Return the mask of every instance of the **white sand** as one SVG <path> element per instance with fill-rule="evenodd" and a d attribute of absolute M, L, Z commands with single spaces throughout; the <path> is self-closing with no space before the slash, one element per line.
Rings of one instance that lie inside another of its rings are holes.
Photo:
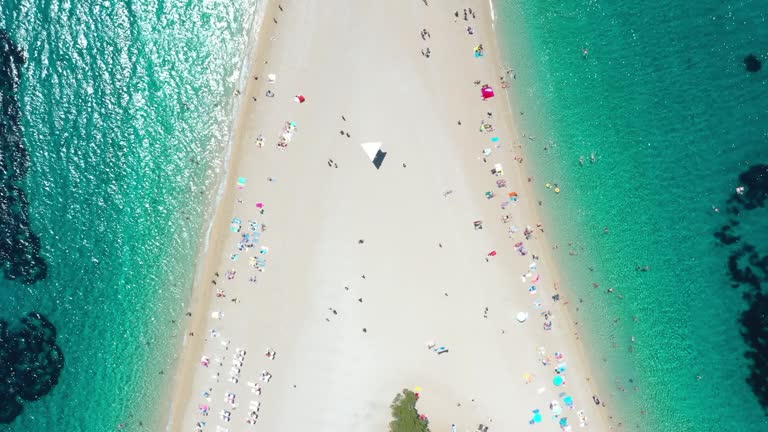
<path fill-rule="evenodd" d="M 418 409 L 429 417 L 432 431 L 448 431 L 454 422 L 459 431 L 475 431 L 481 422 L 494 431 L 527 429 L 532 409 L 540 408 L 545 420 L 531 430 L 560 431 L 547 406 L 562 390 L 575 397 L 576 410 L 563 409 L 575 430 L 608 430 L 606 409 L 594 406 L 583 349 L 568 325 L 565 310 L 550 299 L 557 276 L 543 238 L 524 242 L 530 254 L 520 257 L 513 245 L 523 239 L 522 228 L 537 224 L 536 205 L 523 169 L 512 157 L 522 154 L 498 77 L 505 74 L 498 58 L 486 1 L 392 1 L 282 1 L 283 13 L 272 4 L 262 30 L 260 56 L 252 70 L 259 76 L 239 97 L 248 99 L 236 126 L 239 133 L 228 181 L 228 195 L 219 209 L 206 271 L 220 273 L 216 287 L 205 285 L 190 329 L 196 332 L 180 366 L 171 430 L 190 431 L 202 419 L 213 432 L 218 424 L 233 431 L 387 431 L 392 398 L 403 388 L 422 387 Z M 233 216 L 242 219 L 244 233 L 250 218 L 268 226 L 256 248 L 231 261 L 239 236 L 227 228 Z M 567 386 L 557 389 L 552 383 L 555 365 L 543 366 L 536 353 L 539 346 L 565 354 Z M 520 277 L 532 262 L 531 253 L 540 256 L 538 294 L 530 295 Z M 377 171 L 359 145 L 369 141 L 381 141 L 388 156 Z M 238 385 L 227 381 L 235 347 L 248 350 Z M 297 122 L 298 129 L 285 152 L 275 146 L 285 120 Z M 247 265 L 260 246 L 270 247 L 264 274 Z M 476 11 L 475 34 L 468 36 L 461 12 L 467 6 Z M 245 424 L 250 399 L 262 402 L 256 426 Z M 475 79 L 495 86 L 497 97 L 483 102 Z M 543 331 L 540 311 L 553 311 L 553 331 Z M 502 212 L 500 205 L 513 189 L 522 197 Z M 440 356 L 424 346 L 429 339 L 450 350 Z M 578 428 L 577 409 L 585 409 L 590 426 Z M 486 119 L 494 125 L 495 133 L 479 133 L 480 121 Z M 226 408 L 225 393 L 236 392 L 237 409 Z M 494 162 L 505 165 L 504 177 L 490 175 Z M 248 391 L 248 380 L 262 384 L 260 397 Z M 531 319 L 521 324 L 514 320 L 517 311 L 528 311 Z M 219 412 L 225 408 L 232 412 L 232 422 L 220 421 Z M 472 49 L 482 42 L 486 56 L 475 59 Z M 274 376 L 268 384 L 258 380 L 264 368 Z M 209 417 L 198 414 L 200 403 L 211 405 Z M 249 179 L 243 191 L 235 188 L 238 176 Z M 212 359 L 210 368 L 198 365 L 203 353 Z M 275 361 L 263 356 L 269 346 L 278 352 Z M 223 278 L 229 268 L 238 270 L 234 281 Z M 486 164 L 480 158 L 485 147 L 493 148 Z M 266 145 L 259 149 L 253 142 L 263 133 Z M 512 224 L 521 229 L 509 239 L 507 228 Z M 504 212 L 513 216 L 510 225 L 499 221 Z M 308 99 L 300 105 L 291 99 L 301 93 Z M 210 319 L 211 311 L 222 311 L 223 320 Z M 267 73 L 277 73 L 277 83 L 267 83 Z M 423 27 L 432 34 L 425 42 L 419 35 Z M 496 188 L 498 178 L 507 180 L 507 189 Z M 473 229 L 474 220 L 484 221 L 484 230 Z M 216 288 L 225 289 L 226 298 L 215 298 Z M 534 374 L 534 383 L 525 384 L 524 373 Z M 427 46 L 433 54 L 427 59 L 419 53 Z M 491 144 L 491 136 L 500 137 L 500 149 Z M 485 199 L 485 190 L 497 192 L 495 199 Z M 210 403 L 201 394 L 212 387 Z M 276 92 L 274 99 L 263 96 L 268 89 Z M 486 255 L 494 249 L 499 253 L 486 262 Z M 453 10 L 460 10 L 459 21 L 454 23 Z M 214 364 L 215 357 L 222 357 L 223 368 Z M 263 216 L 255 203 L 265 203 Z M 214 327 L 222 336 L 209 337 Z M 219 341 L 231 340 L 227 350 Z M 327 166 L 330 157 L 339 168 Z M 220 371 L 219 383 L 210 377 Z"/>

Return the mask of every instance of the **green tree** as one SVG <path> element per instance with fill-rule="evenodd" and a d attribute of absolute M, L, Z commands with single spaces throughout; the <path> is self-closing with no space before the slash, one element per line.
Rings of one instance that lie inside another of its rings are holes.
<path fill-rule="evenodd" d="M 420 418 L 416 407 L 417 397 L 415 393 L 409 390 L 405 389 L 395 397 L 391 405 L 392 414 L 393 420 L 390 424 L 390 432 L 429 432 L 428 424 L 428 420 Z"/>

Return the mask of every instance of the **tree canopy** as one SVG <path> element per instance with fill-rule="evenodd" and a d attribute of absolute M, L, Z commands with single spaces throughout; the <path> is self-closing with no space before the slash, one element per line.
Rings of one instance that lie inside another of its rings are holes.
<path fill-rule="evenodd" d="M 416 408 L 416 403 L 418 398 L 414 392 L 405 389 L 395 397 L 391 405 L 392 414 L 393 420 L 390 424 L 390 432 L 429 432 L 428 421 L 426 418 L 422 419 L 419 414 Z"/>

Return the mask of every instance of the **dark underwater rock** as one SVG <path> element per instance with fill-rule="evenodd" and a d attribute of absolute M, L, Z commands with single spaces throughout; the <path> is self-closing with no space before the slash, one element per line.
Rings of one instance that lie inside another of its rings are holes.
<path fill-rule="evenodd" d="M 64 357 L 60 348 L 56 343 L 56 327 L 42 315 L 38 313 L 31 313 L 21 319 L 21 328 L 17 331 L 9 327 L 6 321 L 0 319 L 0 423 L 12 423 L 23 411 L 23 403 L 31 401 L 36 401 L 46 395 L 57 385 L 59 377 L 64 366 Z"/>
<path fill-rule="evenodd" d="M 21 111 L 16 94 L 21 82 L 21 67 L 25 62 L 24 54 L 14 43 L 5 31 L 0 30 L 0 264 L 7 279 L 19 280 L 28 285 L 43 279 L 47 276 L 47 264 L 40 254 L 40 239 L 31 229 L 29 215 L 29 204 L 24 191 L 19 184 L 26 176 L 29 166 L 29 156 L 24 144 L 21 123 Z"/>
<path fill-rule="evenodd" d="M 757 245 L 749 242 L 754 241 L 748 234 L 754 231 L 764 230 L 766 226 L 746 226 L 735 218 L 746 212 L 768 212 L 765 206 L 768 195 L 768 164 L 753 165 L 739 176 L 739 186 L 744 188 L 732 194 L 728 201 L 728 213 L 734 217 L 714 234 L 722 245 L 732 247 L 727 264 L 732 287 L 744 289 L 743 296 L 749 306 L 740 314 L 741 334 L 747 346 L 744 354 L 750 366 L 747 382 L 763 409 L 768 413 L 768 294 L 763 290 L 768 282 L 768 254 L 761 254 L 760 246 L 764 248 L 768 245 Z M 751 221 L 757 220 L 768 221 L 768 214 L 760 218 L 750 218 Z"/>
<path fill-rule="evenodd" d="M 761 406 L 768 412 L 768 297 L 761 292 L 749 297 L 749 308 L 742 313 L 740 321 L 742 325 L 741 334 L 748 346 L 745 356 L 752 365 L 747 381 Z"/>
<path fill-rule="evenodd" d="M 762 66 L 762 62 L 753 54 L 750 54 L 743 59 L 745 67 L 748 72 L 757 72 L 761 70 Z"/>

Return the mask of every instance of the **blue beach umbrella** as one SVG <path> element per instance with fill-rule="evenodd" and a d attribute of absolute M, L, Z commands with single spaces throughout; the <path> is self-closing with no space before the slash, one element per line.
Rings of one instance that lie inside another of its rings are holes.
<path fill-rule="evenodd" d="M 570 396 L 565 396 L 563 399 L 564 403 L 570 408 L 572 408 L 574 405 L 573 398 Z"/>
<path fill-rule="evenodd" d="M 560 386 L 564 384 L 564 380 L 562 376 L 558 375 L 559 376 L 555 376 L 553 380 L 553 384 L 556 386 Z"/>
<path fill-rule="evenodd" d="M 543 419 L 539 409 L 535 409 L 537 410 L 533 410 L 534 415 L 532 421 L 532 423 L 541 423 Z"/>
<path fill-rule="evenodd" d="M 564 417 L 560 419 L 559 423 L 561 427 L 565 427 L 568 426 L 568 421 L 566 417 Z"/>

